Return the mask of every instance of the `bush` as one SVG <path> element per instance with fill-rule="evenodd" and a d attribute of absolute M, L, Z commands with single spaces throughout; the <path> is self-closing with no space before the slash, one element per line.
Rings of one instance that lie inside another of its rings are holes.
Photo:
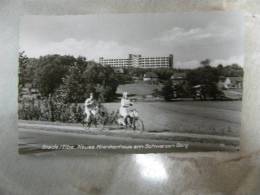
<path fill-rule="evenodd" d="M 165 82 L 164 87 L 163 85 L 161 93 L 165 100 L 168 101 L 169 101 L 174 98 L 174 90 L 171 80 L 167 80 L 169 81 Z"/>
<path fill-rule="evenodd" d="M 35 105 L 33 101 L 30 101 L 26 100 L 19 104 L 18 117 L 23 120 L 31 120 L 52 121 L 56 121 L 73 123 L 80 122 L 84 119 L 84 110 L 81 106 L 80 104 L 65 104 L 52 100 L 51 104 L 54 105 L 50 109 L 50 104 L 51 103 L 46 100 L 42 100 L 36 104 Z"/>
<path fill-rule="evenodd" d="M 18 113 L 19 119 L 28 120 L 40 120 L 41 116 L 41 112 L 40 108 L 34 105 L 33 102 L 28 103 L 30 104 L 21 104 L 23 105 L 19 106 Z"/>

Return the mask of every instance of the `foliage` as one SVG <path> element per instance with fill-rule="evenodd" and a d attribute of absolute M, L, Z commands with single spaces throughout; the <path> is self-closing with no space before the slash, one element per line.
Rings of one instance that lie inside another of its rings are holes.
<path fill-rule="evenodd" d="M 131 75 L 127 73 L 119 74 L 121 73 L 117 74 L 116 75 L 117 79 L 119 84 L 125 84 L 133 82 L 133 79 Z"/>
<path fill-rule="evenodd" d="M 38 59 L 34 58 L 28 58 L 25 54 L 24 52 L 20 52 L 19 55 L 19 71 L 18 75 L 19 83 L 19 92 L 21 92 L 21 89 L 24 87 L 26 87 L 26 84 L 29 84 L 29 86 L 35 87 L 35 76 L 36 66 L 38 62 Z"/>
<path fill-rule="evenodd" d="M 35 105 L 33 101 L 28 101 L 30 102 L 23 102 L 23 103 L 19 105 L 18 113 L 19 119 L 28 120 L 40 120 L 42 115 L 41 111 L 39 106 Z"/>
<path fill-rule="evenodd" d="M 145 69 L 140 68 L 128 67 L 130 68 L 124 69 L 125 74 L 126 74 L 136 77 L 142 78 L 143 76 L 147 70 Z"/>
<path fill-rule="evenodd" d="M 39 58 L 35 75 L 36 80 L 36 84 L 42 96 L 45 97 L 52 96 L 56 89 L 60 86 L 62 82 L 62 78 L 64 77 L 68 70 L 70 65 L 74 63 L 75 63 L 75 58 L 71 56 L 52 55 L 48 55 Z"/>
<path fill-rule="evenodd" d="M 187 73 L 187 80 L 189 83 L 189 84 L 193 86 L 196 85 L 215 83 L 217 83 L 219 78 L 219 74 L 217 70 L 214 68 L 210 66 L 206 66 L 204 67 L 200 67 L 192 70 Z"/>
<path fill-rule="evenodd" d="M 210 62 L 211 63 L 210 59 L 206 59 L 200 62 L 200 64 L 204 67 L 210 66 Z"/>
<path fill-rule="evenodd" d="M 165 82 L 163 87 L 162 88 L 161 94 L 164 98 L 166 101 L 170 101 L 173 97 L 174 99 L 174 90 L 171 80 L 169 80 Z"/>
<path fill-rule="evenodd" d="M 36 103 L 32 100 L 23 101 L 23 102 L 19 104 L 19 106 L 18 115 L 19 119 L 28 120 L 33 120 L 52 121 L 69 122 L 71 123 L 80 122 L 83 120 L 84 116 L 84 110 L 80 104 L 65 104 L 61 102 L 57 102 L 53 97 L 51 100 L 44 99 Z M 53 106 L 52 108 L 50 105 L 50 101 Z"/>
<path fill-rule="evenodd" d="M 85 117 L 83 104 L 79 103 L 68 103 L 66 104 L 53 97 L 50 99 L 45 99 L 37 101 L 33 100 L 25 100 L 19 104 L 18 115 L 19 119 L 26 120 L 31 120 L 52 121 L 56 121 L 70 123 L 84 123 L 84 119 Z M 110 113 L 107 110 L 102 104 L 99 104 L 99 112 L 104 124 L 115 124 L 117 119 L 119 116 L 119 112 L 117 111 Z M 51 111 L 50 103 L 50 101 L 53 106 Z"/>
<path fill-rule="evenodd" d="M 174 71 L 174 69 L 164 68 L 158 68 L 154 69 L 150 68 L 142 69 L 144 68 L 138 68 L 130 67 L 132 68 L 128 68 L 124 70 L 125 74 L 126 75 L 130 75 L 136 77 L 142 78 L 143 77 L 145 73 L 149 72 L 153 72 L 157 74 L 155 75 L 158 75 L 159 79 L 165 81 L 169 79 L 170 79 L 170 78 Z"/>
<path fill-rule="evenodd" d="M 173 86 L 175 94 L 177 98 L 185 98 L 190 97 L 192 96 L 191 92 L 191 88 L 190 87 L 187 83 L 188 82 L 182 82 L 184 83 L 180 83 Z"/>
<path fill-rule="evenodd" d="M 118 84 L 117 76 L 114 71 L 111 67 L 104 67 L 100 65 L 93 62 L 82 61 L 82 63 L 78 62 L 71 66 L 68 72 L 62 80 L 63 82 L 58 92 L 62 92 L 63 96 L 65 102 L 83 102 L 88 97 L 91 92 L 93 92 L 95 97 L 100 99 L 100 101 L 105 102 L 111 101 L 115 98 L 115 94 Z"/>
<path fill-rule="evenodd" d="M 244 74 L 243 69 L 242 67 L 236 64 L 228 65 L 229 66 L 224 66 L 221 64 L 220 63 L 217 67 L 217 69 L 219 73 L 219 75 L 226 77 L 243 77 Z"/>
<path fill-rule="evenodd" d="M 24 54 L 24 50 L 23 52 L 20 52 L 19 55 L 19 86 L 23 86 L 25 84 L 26 80 L 26 70 L 27 66 L 26 68 L 28 61 L 28 57 Z"/>
<path fill-rule="evenodd" d="M 50 55 L 42 56 L 38 59 L 28 58 L 22 51 L 19 55 L 19 84 L 23 87 L 27 83 L 34 84 L 41 94 L 42 98 L 46 98 L 56 96 L 60 101 L 69 102 L 83 102 L 90 92 L 94 92 L 96 96 L 100 97 L 100 101 L 111 101 L 115 98 L 115 94 L 118 83 L 118 76 L 111 67 L 104 67 L 92 61 L 87 61 L 86 58 L 80 56 L 76 58 L 72 56 Z"/>
<path fill-rule="evenodd" d="M 174 69 L 161 68 L 153 70 L 158 76 L 160 80 L 166 81 L 169 80 L 174 72 Z"/>
<path fill-rule="evenodd" d="M 219 72 L 217 68 L 212 67 L 209 65 L 210 61 L 208 60 L 204 60 L 206 61 L 202 61 L 201 63 L 203 66 L 189 71 L 187 74 L 187 79 L 188 83 L 191 88 L 194 86 L 199 85 L 203 86 L 203 96 L 208 97 L 206 96 L 216 99 L 219 93 L 220 93 L 217 87 L 217 83 L 219 80 L 220 73 Z"/>

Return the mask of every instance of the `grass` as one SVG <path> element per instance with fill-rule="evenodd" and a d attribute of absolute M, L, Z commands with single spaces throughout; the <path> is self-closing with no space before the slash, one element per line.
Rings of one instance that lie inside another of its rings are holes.
<path fill-rule="evenodd" d="M 166 132 L 174 132 L 197 133 L 218 135 L 235 136 L 239 136 L 240 126 L 240 107 L 241 101 L 237 101 L 235 102 L 214 102 L 214 106 L 207 102 L 137 102 L 133 105 L 138 111 L 143 121 L 144 121 L 145 131 L 149 131 L 153 132 L 157 131 Z M 119 109 L 120 103 L 106 103 L 105 106 L 110 112 Z"/>
<path fill-rule="evenodd" d="M 150 83 L 139 81 L 141 82 L 129 84 L 119 85 L 117 91 L 118 94 L 121 94 L 126 91 L 131 95 L 132 94 L 139 96 L 149 95 L 152 94 L 155 89 L 159 89 L 161 88 L 161 84 L 148 84 Z"/>

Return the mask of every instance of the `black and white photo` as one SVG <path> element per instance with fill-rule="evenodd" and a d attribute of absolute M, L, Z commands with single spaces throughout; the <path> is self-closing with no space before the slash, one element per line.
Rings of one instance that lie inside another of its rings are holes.
<path fill-rule="evenodd" d="M 177 12 L 173 13 L 105 14 L 49 16 L 37 15 L 29 15 L 23 16 L 20 23 L 18 106 L 19 153 L 30 153 L 57 150 L 71 150 L 71 152 L 106 151 L 122 151 L 138 153 L 149 152 L 166 152 L 179 151 L 183 152 L 202 151 L 239 151 L 239 141 L 241 106 L 243 88 L 244 46 L 244 33 L 243 18 L 238 12 Z"/>

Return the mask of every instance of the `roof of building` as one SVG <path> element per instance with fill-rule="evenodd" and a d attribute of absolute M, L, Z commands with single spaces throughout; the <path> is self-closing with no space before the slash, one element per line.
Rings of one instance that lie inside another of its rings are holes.
<path fill-rule="evenodd" d="M 229 78 L 231 82 L 242 82 L 243 80 L 243 78 L 241 77 L 227 77 Z"/>
<path fill-rule="evenodd" d="M 227 80 L 225 79 L 230 79 L 230 81 L 234 83 L 235 82 L 242 82 L 243 81 L 243 77 L 230 77 L 220 76 L 219 79 L 220 81 L 224 82 Z"/>
<path fill-rule="evenodd" d="M 225 82 L 226 78 L 225 76 L 219 76 L 219 81 L 224 82 Z"/>
<path fill-rule="evenodd" d="M 144 74 L 144 78 L 158 78 L 158 75 L 156 73 L 152 72 L 148 72 Z"/>
<path fill-rule="evenodd" d="M 174 73 L 171 77 L 172 80 L 176 80 L 185 79 L 186 77 L 186 73 Z"/>

